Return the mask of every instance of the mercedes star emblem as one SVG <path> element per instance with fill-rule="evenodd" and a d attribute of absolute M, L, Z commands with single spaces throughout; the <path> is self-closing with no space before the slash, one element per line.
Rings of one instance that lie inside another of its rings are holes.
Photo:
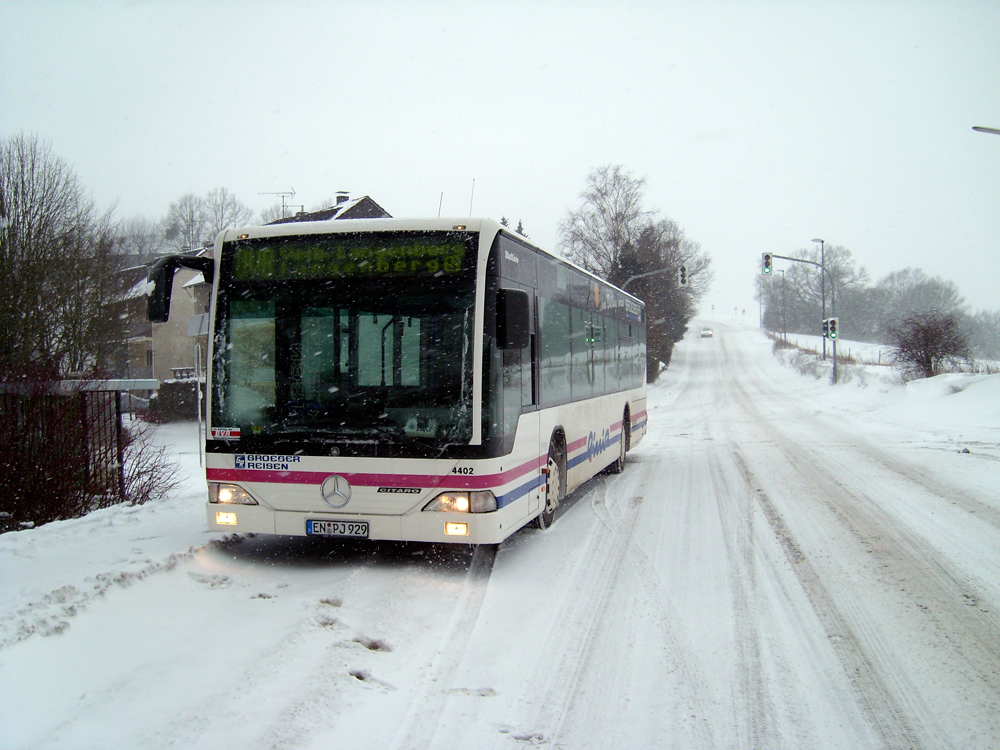
<path fill-rule="evenodd" d="M 351 487 L 349 483 L 343 476 L 337 475 L 331 475 L 324 480 L 321 489 L 321 493 L 324 501 L 331 507 L 335 509 L 339 509 L 344 507 L 349 503 L 351 496 Z"/>

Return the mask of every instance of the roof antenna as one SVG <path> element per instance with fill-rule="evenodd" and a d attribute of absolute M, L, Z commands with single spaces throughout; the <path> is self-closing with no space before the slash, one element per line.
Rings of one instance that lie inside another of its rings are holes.
<path fill-rule="evenodd" d="M 443 202 L 443 190 L 440 195 L 439 206 L 438 214 L 438 218 L 440 218 L 441 214 L 441 210 Z"/>
<path fill-rule="evenodd" d="M 474 198 L 475 182 L 475 178 L 473 178 L 472 183 L 472 189 L 470 199 L 470 210 L 469 214 L 470 218 L 472 217 L 473 203 Z"/>
<path fill-rule="evenodd" d="M 292 187 L 290 191 L 265 192 L 257 193 L 260 195 L 276 195 L 281 196 L 282 209 L 281 210 L 281 218 L 285 219 L 286 199 L 289 198 L 294 197 L 296 193 Z"/>

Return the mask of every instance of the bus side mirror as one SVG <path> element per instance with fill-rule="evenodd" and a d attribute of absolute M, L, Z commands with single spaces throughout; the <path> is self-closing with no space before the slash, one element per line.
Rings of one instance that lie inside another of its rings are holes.
<path fill-rule="evenodd" d="M 211 284 L 214 277 L 214 261 L 210 258 L 173 255 L 161 258 L 150 267 L 147 276 L 147 317 L 152 322 L 164 323 L 168 321 L 172 291 L 173 276 L 178 267 L 182 267 L 201 272 L 206 282 Z"/>
<path fill-rule="evenodd" d="M 496 336 L 499 349 L 521 349 L 527 347 L 530 342 L 530 297 L 526 291 L 514 289 L 500 289 L 497 294 L 496 312 L 497 326 Z"/>
<path fill-rule="evenodd" d="M 163 258 L 150 268 L 147 275 L 147 316 L 149 321 L 159 323 L 167 322 L 169 315 L 173 278 L 176 265 L 170 262 L 171 258 Z"/>

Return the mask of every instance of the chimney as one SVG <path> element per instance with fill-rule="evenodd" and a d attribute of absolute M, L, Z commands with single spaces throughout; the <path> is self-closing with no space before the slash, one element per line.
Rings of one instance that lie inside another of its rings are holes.
<path fill-rule="evenodd" d="M 349 191 L 338 191 L 336 195 L 336 204 L 337 206 L 341 205 L 349 200 Z"/>

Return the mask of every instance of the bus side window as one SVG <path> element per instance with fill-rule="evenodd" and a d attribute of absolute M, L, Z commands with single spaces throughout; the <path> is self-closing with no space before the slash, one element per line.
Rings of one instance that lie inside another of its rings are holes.
<path fill-rule="evenodd" d="M 541 393 L 541 402 L 544 407 L 568 401 L 570 396 L 570 309 L 568 305 L 543 297 L 540 300 L 539 320 L 540 324 L 540 350 L 539 354 Z"/>

